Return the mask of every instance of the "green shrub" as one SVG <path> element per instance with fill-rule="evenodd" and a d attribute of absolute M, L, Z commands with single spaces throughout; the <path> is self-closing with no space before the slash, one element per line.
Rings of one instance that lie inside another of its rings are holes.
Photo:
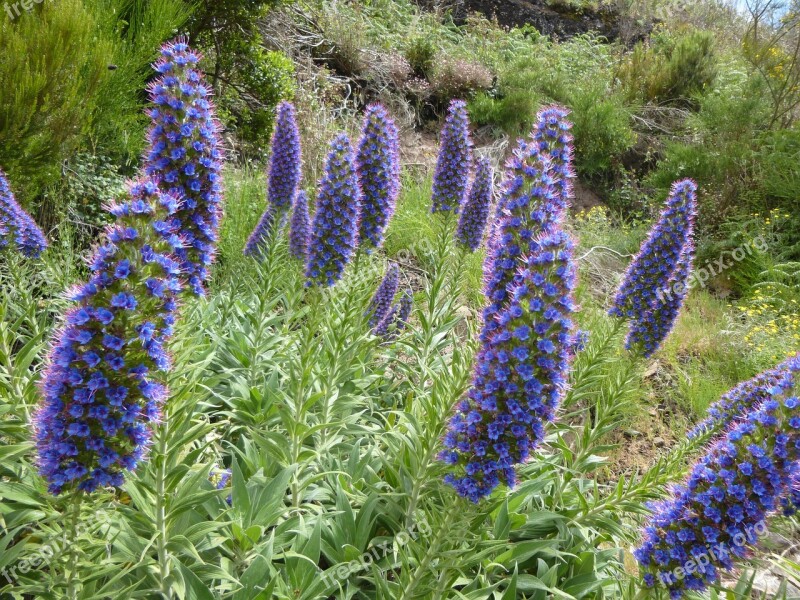
<path fill-rule="evenodd" d="M 714 52 L 713 33 L 694 30 L 675 35 L 663 30 L 653 36 L 652 43 L 640 42 L 621 64 L 617 73 L 629 101 L 641 101 L 657 103 L 671 103 L 688 104 L 695 95 L 703 93 L 709 89 L 717 75 L 717 60 Z"/>
<path fill-rule="evenodd" d="M 416 36 L 409 41 L 405 49 L 404 55 L 417 76 L 425 78 L 432 72 L 437 51 L 436 47 L 432 40 L 428 37 Z"/>
<path fill-rule="evenodd" d="M 95 106 L 97 95 L 110 73 L 107 66 L 112 63 L 113 49 L 109 42 L 97 37 L 98 22 L 92 12 L 79 0 L 65 0 L 61 2 L 47 2 L 11 21 L 4 13 L 0 17 L 0 99 L 0 164 L 6 170 L 22 201 L 35 196 L 59 178 L 59 165 L 63 158 L 80 145 Z"/>

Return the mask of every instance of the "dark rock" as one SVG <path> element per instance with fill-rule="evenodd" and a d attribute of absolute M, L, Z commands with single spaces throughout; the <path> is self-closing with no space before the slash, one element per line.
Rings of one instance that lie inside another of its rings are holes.
<path fill-rule="evenodd" d="M 659 437 L 655 437 L 653 440 L 653 446 L 657 448 L 662 448 L 666 446 L 666 442 L 663 438 Z"/>

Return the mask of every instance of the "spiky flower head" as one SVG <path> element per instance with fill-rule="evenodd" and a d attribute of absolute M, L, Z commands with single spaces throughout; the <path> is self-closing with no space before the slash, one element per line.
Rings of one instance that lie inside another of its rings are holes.
<path fill-rule="evenodd" d="M 771 390 L 785 378 L 791 365 L 797 361 L 800 355 L 795 355 L 777 366 L 761 373 L 751 379 L 741 383 L 721 396 L 720 400 L 711 405 L 707 411 L 707 417 L 689 432 L 688 437 L 695 438 L 707 432 L 718 433 L 726 429 L 735 422 L 743 418 L 749 413 L 770 397 Z"/>
<path fill-rule="evenodd" d="M 308 199 L 306 192 L 301 190 L 298 193 L 295 200 L 290 224 L 289 239 L 289 248 L 291 255 L 305 263 L 308 257 L 308 253 L 311 233 L 311 222 L 309 214 Z"/>
<path fill-rule="evenodd" d="M 533 244 L 537 237 L 551 230 L 561 228 L 566 212 L 566 206 L 562 206 L 556 187 L 549 158 L 541 153 L 536 143 L 521 140 L 507 164 L 507 170 L 502 189 L 497 218 L 490 236 L 484 268 L 484 293 L 487 302 L 483 311 L 483 326 L 480 339 L 484 343 L 490 339 L 497 325 L 496 317 L 509 299 L 509 289 L 523 258 L 536 248 Z"/>
<path fill-rule="evenodd" d="M 396 338 L 399 333 L 407 326 L 413 305 L 413 297 L 410 290 L 405 290 L 401 295 L 399 300 L 390 307 L 382 319 L 377 323 L 373 329 L 373 333 L 377 336 L 381 337 L 386 341 L 390 341 Z"/>
<path fill-rule="evenodd" d="M 782 501 L 790 495 L 797 480 L 797 462 L 800 457 L 800 399 L 798 395 L 800 360 L 794 359 L 787 373 L 770 391 L 770 397 L 718 440 L 693 468 L 685 484 L 673 490 L 672 498 L 651 507 L 653 515 L 645 528 L 641 545 L 634 553 L 640 565 L 645 585 L 668 590 L 671 598 L 682 598 L 688 591 L 701 592 L 720 580 L 720 571 L 732 569 L 736 560 L 750 556 L 749 548 L 766 530 L 766 518 L 781 508 Z"/>
<path fill-rule="evenodd" d="M 553 175 L 558 193 L 558 202 L 565 207 L 573 195 L 572 181 L 575 177 L 573 166 L 573 137 L 571 133 L 572 124 L 567 118 L 570 112 L 567 108 L 556 105 L 546 107 L 539 111 L 532 135 L 542 154 L 549 157 L 553 171 Z"/>
<path fill-rule="evenodd" d="M 638 352 L 646 358 L 655 353 L 662 343 L 669 335 L 679 315 L 680 310 L 689 291 L 689 281 L 693 265 L 695 253 L 695 247 L 691 238 L 686 244 L 680 256 L 675 270 L 668 281 L 665 289 L 658 292 L 655 299 L 648 310 L 640 317 L 631 322 L 625 346 L 630 350 Z"/>
<path fill-rule="evenodd" d="M 375 294 L 371 300 L 366 313 L 368 317 L 368 323 L 370 327 L 374 327 L 384 321 L 391 309 L 394 299 L 399 287 L 399 277 L 400 273 L 398 265 L 392 262 L 389 266 L 383 279 L 377 289 Z"/>
<path fill-rule="evenodd" d="M 460 216 L 456 234 L 456 240 L 458 244 L 473 252 L 479 248 L 483 239 L 491 207 L 493 192 L 493 172 L 490 159 L 483 158 L 477 161 L 476 172 L 470 187 L 469 193 Z"/>
<path fill-rule="evenodd" d="M 312 234 L 306 271 L 307 285 L 330 286 L 340 279 L 346 267 L 356 250 L 361 199 L 355 164 L 355 158 L 348 136 L 340 133 L 332 142 L 330 151 L 327 157 L 324 174 L 319 185 Z"/>
<path fill-rule="evenodd" d="M 441 136 L 439 153 L 433 179 L 432 212 L 458 212 L 466 197 L 472 165 L 472 143 L 469 131 L 469 121 L 465 102 L 461 100 L 453 100 L 450 104 Z"/>
<path fill-rule="evenodd" d="M 159 76 L 149 88 L 152 107 L 149 112 L 152 122 L 148 137 L 150 145 L 146 153 L 145 173 L 157 182 L 161 190 L 172 194 L 181 200 L 180 208 L 173 217 L 185 244 L 176 251 L 188 283 L 187 289 L 198 295 L 204 295 L 204 285 L 210 275 L 209 268 L 215 254 L 222 211 L 222 190 L 221 171 L 223 158 L 219 136 L 220 129 L 210 97 L 211 90 L 198 66 L 200 55 L 191 49 L 183 39 L 162 46 L 160 60 L 153 65 Z"/>
<path fill-rule="evenodd" d="M 576 338 L 576 329 L 570 315 L 575 310 L 574 291 L 576 283 L 576 270 L 572 260 L 573 243 L 567 233 L 556 229 L 531 241 L 532 250 L 522 263 L 509 290 L 510 299 L 496 316 L 497 327 L 480 349 L 472 385 L 466 398 L 459 403 L 444 440 L 445 449 L 440 457 L 453 468 L 444 480 L 461 495 L 475 502 L 488 495 L 500 484 L 515 485 L 515 467 L 526 461 L 544 437 L 544 425 L 555 418 L 555 411 L 565 391 Z"/>
<path fill-rule="evenodd" d="M 0 251 L 9 248 L 13 248 L 27 258 L 38 258 L 48 246 L 47 240 L 44 234 L 39 228 L 33 219 L 17 202 L 5 174 L 0 169 Z"/>
<path fill-rule="evenodd" d="M 659 219 L 651 230 L 640 251 L 628 267 L 609 314 L 633 321 L 632 331 L 641 330 L 629 337 L 629 341 L 643 339 L 644 329 L 648 326 L 647 322 L 660 307 L 671 320 L 667 323 L 659 323 L 660 332 L 649 332 L 650 339 L 643 349 L 650 355 L 669 331 L 682 303 L 686 285 L 690 272 L 694 249 L 692 239 L 696 209 L 696 184 L 689 178 L 674 184 Z"/>
<path fill-rule="evenodd" d="M 362 196 L 361 220 L 359 230 L 359 247 L 368 253 L 382 246 L 386 230 L 395 210 L 395 205 L 400 189 L 400 167 L 399 134 L 397 127 L 384 107 L 379 104 L 373 104 L 367 107 L 356 157 L 357 170 Z"/>
<path fill-rule="evenodd" d="M 243 254 L 257 256 L 268 241 L 274 229 L 278 229 L 284 225 L 287 214 L 298 191 L 302 175 L 302 157 L 300 133 L 296 122 L 294 106 L 290 102 L 282 101 L 277 108 L 276 124 L 271 143 L 271 155 L 268 179 L 268 204 L 259 222 L 248 240 Z"/>
<path fill-rule="evenodd" d="M 126 202 L 109 207 L 116 219 L 90 261 L 91 278 L 70 294 L 76 305 L 68 312 L 55 340 L 41 384 L 43 397 L 35 418 L 35 435 L 40 473 L 47 479 L 52 494 L 76 490 L 90 492 L 99 487 L 122 485 L 124 472 L 135 468 L 148 449 L 152 424 L 159 419 L 161 406 L 168 393 L 164 380 L 171 363 L 164 346 L 174 327 L 177 294 L 181 291 L 180 264 L 172 254 L 181 242 L 174 229 L 171 218 L 179 208 L 179 201 L 173 195 L 162 193 L 151 179 L 131 184 Z"/>

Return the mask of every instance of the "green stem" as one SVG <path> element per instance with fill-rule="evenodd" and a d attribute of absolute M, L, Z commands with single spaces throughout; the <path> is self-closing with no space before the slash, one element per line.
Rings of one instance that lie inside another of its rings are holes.
<path fill-rule="evenodd" d="M 156 524 L 157 550 L 159 573 L 161 595 L 166 599 L 170 598 L 170 586 L 167 580 L 169 576 L 167 545 L 165 494 L 167 436 L 166 425 L 164 424 L 159 428 L 156 455 L 157 460 L 155 510 Z"/>
<path fill-rule="evenodd" d="M 77 581 L 78 545 L 77 541 L 78 525 L 80 520 L 81 506 L 83 493 L 79 491 L 75 491 L 70 508 L 69 515 L 70 520 L 68 529 L 65 532 L 64 546 L 69 548 L 68 561 L 67 588 L 67 598 L 70 600 L 77 600 L 78 596 L 78 591 L 76 585 Z"/>

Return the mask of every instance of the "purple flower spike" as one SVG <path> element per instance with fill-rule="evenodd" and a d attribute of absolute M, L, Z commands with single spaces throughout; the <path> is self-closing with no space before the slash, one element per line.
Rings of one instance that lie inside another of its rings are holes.
<path fill-rule="evenodd" d="M 289 247 L 291 255 L 305 263 L 308 257 L 311 232 L 311 227 L 308 204 L 308 198 L 305 191 L 299 191 L 295 200 L 290 226 L 289 241 Z"/>
<path fill-rule="evenodd" d="M 302 158 L 300 133 L 296 122 L 294 105 L 285 101 L 278 104 L 276 123 L 271 143 L 271 157 L 268 182 L 268 206 L 244 248 L 244 255 L 258 255 L 274 229 L 278 229 L 283 226 L 287 214 L 298 191 L 302 175 Z"/>
<path fill-rule="evenodd" d="M 38 258 L 48 246 L 47 239 L 33 219 L 17 202 L 4 173 L 0 169 L 0 253 L 6 248 L 13 247 L 26 258 Z"/>
<path fill-rule="evenodd" d="M 379 104 L 374 104 L 367 107 L 356 159 L 358 176 L 362 195 L 362 206 L 359 233 L 359 246 L 368 253 L 382 246 L 385 232 L 394 213 L 396 201 L 400 190 L 400 167 L 399 134 L 398 129 L 384 107 Z"/>
<path fill-rule="evenodd" d="M 732 423 L 743 418 L 750 411 L 756 408 L 770 396 L 770 390 L 786 377 L 789 367 L 799 359 L 800 355 L 796 355 L 772 369 L 766 371 L 745 382 L 741 383 L 723 395 L 720 400 L 710 406 L 707 411 L 707 417 L 687 434 L 689 438 L 694 438 L 707 432 L 718 433 L 730 427 Z"/>
<path fill-rule="evenodd" d="M 220 129 L 210 97 L 212 89 L 204 83 L 204 77 L 198 66 L 200 55 L 192 50 L 182 38 L 162 46 L 160 60 L 153 66 L 159 76 L 149 88 L 152 107 L 149 112 L 152 122 L 149 137 L 150 146 L 146 153 L 145 173 L 158 183 L 160 189 L 180 199 L 180 207 L 173 217 L 184 243 L 177 251 L 190 290 L 197 295 L 204 295 L 204 285 L 210 276 L 209 271 L 216 249 L 218 229 L 222 214 L 222 187 L 221 172 L 223 156 L 219 136 Z"/>
<path fill-rule="evenodd" d="M 680 310 L 688 293 L 688 283 L 692 269 L 695 252 L 694 243 L 689 239 L 679 259 L 677 266 L 667 285 L 666 291 L 659 293 L 649 309 L 643 317 L 636 320 L 631 323 L 626 342 L 627 349 L 639 349 L 643 357 L 647 358 L 654 354 L 661 344 L 669 335 L 679 315 Z"/>
<path fill-rule="evenodd" d="M 389 266 L 383 279 L 371 301 L 367 311 L 369 327 L 374 327 L 383 322 L 391 310 L 393 301 L 399 287 L 399 278 L 400 272 L 398 266 L 392 262 Z"/>
<path fill-rule="evenodd" d="M 376 336 L 382 337 L 386 341 L 392 341 L 407 325 L 413 306 L 413 297 L 410 290 L 406 290 L 402 294 L 399 300 L 389 308 L 383 319 L 374 327 L 373 332 Z"/>
<path fill-rule="evenodd" d="M 441 144 L 433 179 L 432 212 L 446 212 L 453 211 L 457 213 L 465 200 L 467 191 L 472 164 L 472 142 L 470 138 L 468 116 L 465 102 L 460 100 L 453 100 L 450 105 L 441 136 Z"/>
<path fill-rule="evenodd" d="M 471 388 L 466 398 L 458 404 L 443 442 L 445 448 L 439 457 L 452 467 L 445 479 L 461 495 L 475 502 L 487 496 L 501 483 L 512 487 L 516 482 L 515 466 L 526 461 L 545 436 L 544 425 L 554 419 L 556 409 L 565 392 L 577 334 L 571 315 L 576 309 L 574 298 L 576 271 L 572 258 L 573 242 L 564 231 L 555 230 L 532 241 L 533 250 L 522 263 L 509 290 L 509 301 L 496 317 L 497 326 L 492 336 L 480 349 Z"/>
<path fill-rule="evenodd" d="M 701 592 L 719 581 L 721 572 L 733 570 L 736 560 L 750 556 L 750 547 L 767 532 L 766 519 L 781 508 L 783 501 L 795 492 L 800 454 L 800 358 L 791 360 L 784 377 L 769 390 L 768 398 L 750 411 L 744 419 L 728 430 L 693 468 L 685 484 L 674 489 L 670 499 L 651 506 L 653 515 L 645 527 L 641 544 L 634 554 L 640 565 L 645 585 L 651 588 L 657 587 L 669 592 L 671 598 L 681 598 L 688 592 Z"/>
<path fill-rule="evenodd" d="M 640 349 L 645 356 L 650 356 L 659 346 L 669 333 L 685 298 L 694 255 L 694 248 L 692 240 L 696 210 L 696 184 L 691 180 L 687 179 L 675 183 L 660 217 L 626 272 L 609 314 L 630 320 L 632 324 L 627 344 L 630 349 Z"/>
<path fill-rule="evenodd" d="M 55 340 L 41 384 L 43 398 L 35 416 L 35 436 L 40 474 L 48 481 L 50 492 L 54 494 L 76 490 L 91 492 L 99 487 L 122 485 L 125 471 L 133 470 L 146 453 L 150 441 L 152 424 L 160 419 L 162 405 L 168 394 L 164 373 L 170 369 L 170 360 L 164 345 L 172 333 L 176 310 L 176 298 L 182 288 L 180 262 L 172 255 L 182 242 L 171 223 L 179 205 L 175 197 L 161 192 L 151 179 L 132 184 L 126 202 L 109 207 L 117 221 L 107 229 L 105 238 L 90 261 L 91 278 L 70 294 L 76 305 L 68 312 Z"/>
<path fill-rule="evenodd" d="M 471 185 L 468 197 L 460 216 L 456 236 L 457 243 L 473 252 L 479 248 L 483 239 L 491 207 L 493 192 L 493 172 L 489 158 L 483 158 L 478 161 L 475 175 Z"/>
<path fill-rule="evenodd" d="M 564 107 L 554 105 L 542 109 L 538 114 L 536 123 L 532 135 L 541 153 L 549 157 L 553 171 L 556 186 L 559 196 L 558 203 L 566 209 L 573 194 L 572 181 L 576 176 L 572 166 L 574 150 L 573 143 L 573 137 L 571 133 L 572 123 L 567 120 L 570 111 Z"/>
<path fill-rule="evenodd" d="M 307 285 L 331 286 L 342 277 L 343 272 L 356 250 L 361 199 L 355 164 L 355 157 L 347 135 L 341 134 L 333 140 L 327 159 L 325 171 L 319 186 L 312 234 L 306 271 Z"/>

